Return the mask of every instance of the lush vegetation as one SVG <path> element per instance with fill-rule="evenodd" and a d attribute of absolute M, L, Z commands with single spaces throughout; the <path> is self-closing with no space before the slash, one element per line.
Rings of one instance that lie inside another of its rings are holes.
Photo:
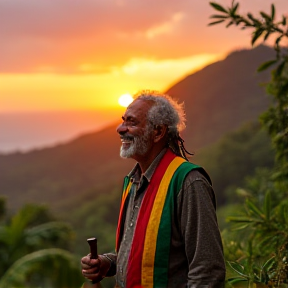
<path fill-rule="evenodd" d="M 272 168 L 273 166 L 275 154 L 271 146 L 271 141 L 268 136 L 266 131 L 261 128 L 259 123 L 255 122 L 250 122 L 245 124 L 235 131 L 225 134 L 217 143 L 201 149 L 199 158 L 196 154 L 196 162 L 201 164 L 208 171 L 213 181 L 213 185 L 217 198 L 218 207 L 225 205 L 239 202 L 239 197 L 234 193 L 235 189 L 244 185 L 246 176 L 254 174 L 256 168 Z"/>
<path fill-rule="evenodd" d="M 134 164 L 118 159 L 118 142 L 114 127 L 97 135 L 83 136 L 69 144 L 23 154 L 1 156 L 2 168 L 0 175 L 5 181 L 0 190 L 13 198 L 14 208 L 31 199 L 36 202 L 41 202 L 45 193 L 45 200 L 64 222 L 60 222 L 53 217 L 45 206 L 25 205 L 11 216 L 7 212 L 4 198 L 0 198 L 0 287 L 80 287 L 84 279 L 80 274 L 79 259 L 90 251 L 86 239 L 94 236 L 98 238 L 99 253 L 114 251 L 115 234 L 122 178 Z M 212 7 L 219 13 L 211 16 L 213 20 L 212 24 L 225 23 L 229 26 L 234 24 L 246 29 L 253 28 L 252 45 L 262 36 L 266 39 L 275 34 L 275 59 L 269 59 L 259 67 L 259 71 L 273 67 L 271 80 L 266 88 L 271 97 L 272 106 L 259 118 L 262 124 L 251 122 L 247 123 L 239 129 L 224 135 L 222 139 L 202 149 L 192 161 L 203 165 L 211 176 L 218 199 L 218 215 L 223 238 L 228 271 L 227 276 L 227 285 L 265 285 L 271 287 L 287 286 L 288 204 L 287 198 L 288 148 L 288 121 L 287 117 L 288 95 L 287 50 L 281 48 L 281 41 L 287 37 L 286 17 L 283 17 L 276 23 L 275 8 L 272 4 L 270 16 L 262 11 L 259 19 L 251 14 L 243 16 L 238 13 L 239 4 L 234 2 L 227 9 L 213 2 Z M 222 108 L 221 112 L 231 108 L 220 103 Z M 113 287 L 113 283 L 108 281 L 102 286 Z M 238 113 L 245 114 L 246 106 Z M 229 214 L 228 223 L 222 220 Z M 201 126 L 201 131 L 207 131 Z"/>
<path fill-rule="evenodd" d="M 0 287 L 10 288 L 15 287 L 39 287 L 48 288 L 53 287 L 57 288 L 70 287 L 80 287 L 83 282 L 83 278 L 80 274 L 79 261 L 69 250 L 73 234 L 71 227 L 65 223 L 57 221 L 50 214 L 46 207 L 34 205 L 26 205 L 21 209 L 12 217 L 6 216 L 5 201 L 4 197 L 0 199 Z"/>
<path fill-rule="evenodd" d="M 230 7 L 226 8 L 214 2 L 209 3 L 219 13 L 210 17 L 215 20 L 209 24 L 213 25 L 226 22 L 227 26 L 236 25 L 244 29 L 249 28 L 253 29 L 251 41 L 252 45 L 263 36 L 264 41 L 273 35 L 274 37 L 275 58 L 264 63 L 258 68 L 259 73 L 274 64 L 271 81 L 267 86 L 267 92 L 273 97 L 271 107 L 260 118 L 262 124 L 270 136 L 276 153 L 274 169 L 258 171 L 256 175 L 248 179 L 245 188 L 238 191 L 245 199 L 245 203 L 240 214 L 228 218 L 237 232 L 223 231 L 223 237 L 225 244 L 225 252 L 229 269 L 227 277 L 228 284 L 237 285 L 245 283 L 250 287 L 265 285 L 267 287 L 288 287 L 288 281 L 288 188 L 288 78 L 288 54 L 287 47 L 281 47 L 281 41 L 288 38 L 287 16 L 282 16 L 280 20 L 276 20 L 275 8 L 272 3 L 270 14 L 260 11 L 260 17 L 256 17 L 250 13 L 245 16 L 238 14 L 239 3 L 233 1 Z"/>

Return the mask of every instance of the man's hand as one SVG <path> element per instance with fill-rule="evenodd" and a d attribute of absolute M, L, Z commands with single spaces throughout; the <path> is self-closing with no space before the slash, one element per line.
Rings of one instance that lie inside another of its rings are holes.
<path fill-rule="evenodd" d="M 110 269 L 111 263 L 107 258 L 101 255 L 98 255 L 98 259 L 91 259 L 89 254 L 81 259 L 82 274 L 85 278 L 89 279 L 95 283 L 100 282 L 106 275 L 109 269 Z"/>

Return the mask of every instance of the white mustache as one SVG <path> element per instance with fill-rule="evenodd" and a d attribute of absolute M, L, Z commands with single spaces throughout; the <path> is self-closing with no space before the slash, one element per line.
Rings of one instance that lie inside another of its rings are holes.
<path fill-rule="evenodd" d="M 135 137 L 131 136 L 122 136 L 120 137 L 121 141 L 121 142 L 126 141 L 133 141 Z"/>

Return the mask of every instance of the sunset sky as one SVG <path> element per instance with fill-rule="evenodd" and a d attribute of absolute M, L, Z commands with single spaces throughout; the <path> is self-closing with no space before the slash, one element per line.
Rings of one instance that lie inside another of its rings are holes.
<path fill-rule="evenodd" d="M 227 29 L 222 25 L 208 27 L 209 17 L 214 11 L 207 0 L 58 0 L 0 0 L 0 113 L 7 112 L 82 110 L 98 110 L 109 109 L 113 111 L 119 107 L 118 98 L 125 93 L 134 93 L 141 89 L 153 89 L 163 91 L 183 77 L 212 62 L 222 59 L 231 51 L 250 46 L 250 30 L 241 31 L 234 27 Z M 270 11 L 271 0 L 240 0 L 240 11 L 245 12 Z M 288 12 L 288 0 L 275 0 L 276 13 L 284 14 Z M 221 0 L 217 2 L 226 6 L 230 4 L 231 0 Z"/>

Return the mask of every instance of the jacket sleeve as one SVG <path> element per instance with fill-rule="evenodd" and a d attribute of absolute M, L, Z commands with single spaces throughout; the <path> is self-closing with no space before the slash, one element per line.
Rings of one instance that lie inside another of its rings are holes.
<path fill-rule="evenodd" d="M 111 265 L 110 268 L 107 273 L 105 277 L 108 277 L 115 276 L 116 272 L 116 267 L 117 257 L 116 253 L 106 253 L 102 255 L 106 257 L 106 259 L 108 259 L 109 260 Z"/>
<path fill-rule="evenodd" d="M 178 195 L 177 202 L 177 211 L 182 238 L 184 242 L 185 252 L 189 265 L 189 269 L 187 277 L 188 287 L 214 288 L 223 287 L 225 279 L 225 266 L 222 243 L 217 221 L 216 213 L 215 209 L 216 205 L 214 192 L 210 184 L 201 172 L 197 170 L 193 170 L 188 173 L 185 179 L 181 190 Z"/>

